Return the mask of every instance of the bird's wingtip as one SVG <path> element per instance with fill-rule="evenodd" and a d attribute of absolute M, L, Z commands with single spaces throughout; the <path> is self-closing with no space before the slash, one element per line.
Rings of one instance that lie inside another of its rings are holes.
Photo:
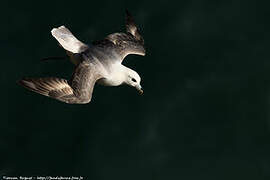
<path fill-rule="evenodd" d="M 22 86 L 25 78 L 24 78 L 17 80 L 16 83 L 17 84 Z"/>
<path fill-rule="evenodd" d="M 32 82 L 30 78 L 23 78 L 17 81 L 18 86 L 19 85 L 26 88 L 31 89 L 31 90 L 36 89 L 36 87 L 34 83 Z"/>
<path fill-rule="evenodd" d="M 129 19 L 133 17 L 132 16 L 129 10 L 127 9 L 125 9 L 126 17 L 127 18 Z"/>

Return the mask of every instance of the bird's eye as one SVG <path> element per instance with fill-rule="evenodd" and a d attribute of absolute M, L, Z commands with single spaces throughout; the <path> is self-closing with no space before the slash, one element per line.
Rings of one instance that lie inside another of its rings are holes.
<path fill-rule="evenodd" d="M 136 79 L 132 78 L 132 81 L 135 82 L 136 82 Z"/>

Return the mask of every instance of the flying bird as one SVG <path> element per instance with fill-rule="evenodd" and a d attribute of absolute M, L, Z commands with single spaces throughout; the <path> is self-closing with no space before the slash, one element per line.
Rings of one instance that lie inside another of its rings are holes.
<path fill-rule="evenodd" d="M 107 35 L 103 40 L 95 41 L 88 45 L 82 42 L 75 37 L 67 27 L 61 26 L 57 28 L 53 28 L 51 32 L 52 36 L 58 41 L 61 47 L 65 49 L 72 63 L 76 64 L 76 67 L 70 80 L 53 77 L 43 78 L 24 78 L 18 81 L 19 84 L 28 89 L 42 95 L 50 97 L 69 104 L 83 104 L 88 103 L 91 101 L 93 89 L 96 82 L 99 84 L 106 86 L 118 86 L 122 84 L 126 84 L 137 89 L 142 95 L 143 91 L 141 85 L 140 86 L 141 78 L 137 72 L 123 65 L 122 62 L 126 56 L 130 54 L 145 55 L 144 41 L 142 36 L 141 36 L 133 18 L 127 10 L 126 12 L 126 32 L 115 33 Z"/>

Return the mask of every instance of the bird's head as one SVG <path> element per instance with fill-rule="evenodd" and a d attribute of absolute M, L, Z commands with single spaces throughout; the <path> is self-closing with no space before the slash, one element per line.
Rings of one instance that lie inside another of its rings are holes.
<path fill-rule="evenodd" d="M 141 79 L 138 73 L 128 68 L 126 72 L 126 78 L 125 83 L 130 86 L 133 87 L 134 87 L 138 90 L 140 94 L 143 94 L 143 90 L 140 84 L 141 80 Z"/>

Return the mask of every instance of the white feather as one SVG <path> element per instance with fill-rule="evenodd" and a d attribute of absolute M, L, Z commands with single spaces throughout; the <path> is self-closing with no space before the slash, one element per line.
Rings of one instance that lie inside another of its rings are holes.
<path fill-rule="evenodd" d="M 62 47 L 68 51 L 72 52 L 73 53 L 79 53 L 83 51 L 81 50 L 85 50 L 88 46 L 77 39 L 65 26 L 61 26 L 57 28 L 53 28 L 51 32 L 52 36 L 59 42 Z"/>

